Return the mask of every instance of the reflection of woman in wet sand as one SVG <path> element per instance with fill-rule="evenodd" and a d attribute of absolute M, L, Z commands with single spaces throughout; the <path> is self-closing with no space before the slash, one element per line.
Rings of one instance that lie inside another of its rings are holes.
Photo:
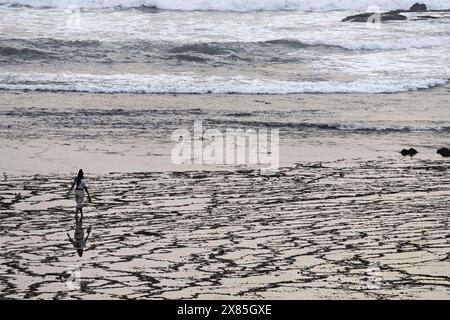
<path fill-rule="evenodd" d="M 73 240 L 70 236 L 68 232 L 67 235 L 70 241 L 76 250 L 80 258 L 83 254 L 84 248 L 86 247 L 86 243 L 89 237 L 91 230 L 90 226 L 87 229 L 87 234 L 86 238 L 84 238 L 84 234 L 82 217 L 79 218 L 77 213 L 75 217 L 76 224 L 74 234 L 74 238 Z"/>
<path fill-rule="evenodd" d="M 81 214 L 81 220 L 83 216 L 82 208 L 83 206 L 84 196 L 84 190 L 87 193 L 89 202 L 91 202 L 91 198 L 85 181 L 83 171 L 84 170 L 80 169 L 77 176 L 72 183 L 71 187 L 68 192 L 67 195 L 68 197 L 75 185 L 76 187 L 75 191 L 76 209 L 76 213 L 80 212 Z"/>

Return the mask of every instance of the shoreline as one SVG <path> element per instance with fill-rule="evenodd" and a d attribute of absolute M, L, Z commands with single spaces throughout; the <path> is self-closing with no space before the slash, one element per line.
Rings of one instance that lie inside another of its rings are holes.
<path fill-rule="evenodd" d="M 202 165 L 182 167 L 171 164 L 170 153 L 174 143 L 170 141 L 171 132 L 182 127 L 191 130 L 195 120 L 205 120 L 205 128 L 216 128 L 223 131 L 226 127 L 280 129 L 280 163 L 282 167 L 295 165 L 295 163 L 360 159 L 376 159 L 380 157 L 397 157 L 402 149 L 413 147 L 419 150 L 418 159 L 439 159 L 435 153 L 439 147 L 444 147 L 450 134 L 447 130 L 437 131 L 382 130 L 384 125 L 380 124 L 380 130 L 336 130 L 325 121 L 323 129 L 320 122 L 308 122 L 311 117 L 317 118 L 316 114 L 329 114 L 328 108 L 336 109 L 336 115 L 329 115 L 342 123 L 359 123 L 364 126 L 374 120 L 374 125 L 395 120 L 421 123 L 425 118 L 429 122 L 445 120 L 445 115 L 438 115 L 436 110 L 450 103 L 450 85 L 429 90 L 391 94 L 332 94 L 322 95 L 312 94 L 290 95 L 152 95 L 22 92 L 1 92 L 0 115 L 0 140 L 4 154 L 0 168 L 2 172 L 36 173 L 71 172 L 80 167 L 90 168 L 93 173 L 152 171 L 179 171 L 221 169 Z M 287 124 L 284 114 L 299 114 Z M 74 163 L 74 157 L 82 160 Z"/>
<path fill-rule="evenodd" d="M 231 94 L 227 93 L 223 94 L 209 93 L 208 94 L 200 93 L 181 94 L 175 93 L 98 93 L 68 91 L 43 91 L 21 90 L 0 90 L 0 95 L 6 96 L 6 99 L 10 97 L 19 96 L 26 98 L 27 96 L 35 94 L 40 98 L 44 97 L 43 101 L 49 98 L 51 103 L 53 98 L 58 95 L 66 97 L 82 97 L 87 95 L 90 99 L 115 97 L 122 99 L 137 97 L 168 98 L 168 99 L 176 97 L 185 98 L 193 97 L 216 98 L 220 98 L 231 99 L 236 98 L 267 97 L 271 97 L 278 98 L 283 97 L 288 98 L 305 98 L 305 99 L 317 97 L 347 96 L 366 97 L 376 96 L 411 95 L 415 96 L 419 94 L 425 94 L 438 95 L 450 93 L 450 78 L 447 83 L 429 88 L 398 92 L 374 93 L 309 93 L 287 94 Z M 23 99 L 18 102 L 25 102 Z M 4 100 L 2 104 L 8 101 Z"/>

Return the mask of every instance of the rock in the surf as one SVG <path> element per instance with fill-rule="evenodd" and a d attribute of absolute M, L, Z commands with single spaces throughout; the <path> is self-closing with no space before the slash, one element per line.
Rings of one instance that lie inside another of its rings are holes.
<path fill-rule="evenodd" d="M 342 22 L 373 22 L 373 23 L 377 22 L 401 20 L 407 20 L 407 17 L 398 13 L 399 12 L 387 12 L 379 14 L 380 13 L 376 13 L 370 12 L 372 13 L 366 13 L 349 16 L 343 19 Z"/>
<path fill-rule="evenodd" d="M 408 10 L 411 12 L 425 12 L 427 11 L 427 7 L 426 4 L 416 3 Z"/>

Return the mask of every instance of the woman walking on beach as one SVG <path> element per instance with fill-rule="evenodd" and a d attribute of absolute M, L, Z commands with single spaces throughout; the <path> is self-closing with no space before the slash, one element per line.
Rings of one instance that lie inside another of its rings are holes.
<path fill-rule="evenodd" d="M 70 193 L 74 187 L 75 186 L 76 186 L 75 190 L 76 210 L 76 214 L 81 213 L 81 220 L 83 216 L 82 208 L 83 206 L 84 196 L 84 191 L 86 191 L 88 198 L 89 202 L 91 202 L 91 198 L 85 181 L 83 171 L 84 170 L 80 169 L 77 176 L 72 183 L 71 187 L 68 192 L 67 195 L 69 198 Z"/>

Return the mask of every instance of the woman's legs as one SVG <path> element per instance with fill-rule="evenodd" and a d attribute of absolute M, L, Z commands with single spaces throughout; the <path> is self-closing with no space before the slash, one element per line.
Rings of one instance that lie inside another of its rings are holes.
<path fill-rule="evenodd" d="M 82 210 L 82 208 L 84 197 L 84 192 L 80 190 L 75 190 L 75 198 L 77 207 L 76 211 L 78 215 L 78 212 L 80 212 L 82 218 L 83 215 Z"/>

